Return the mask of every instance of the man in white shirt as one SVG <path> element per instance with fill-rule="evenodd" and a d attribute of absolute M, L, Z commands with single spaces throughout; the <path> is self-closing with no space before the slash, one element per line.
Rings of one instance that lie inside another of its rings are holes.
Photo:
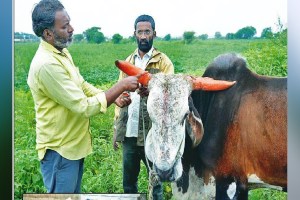
<path fill-rule="evenodd" d="M 122 142 L 123 146 L 123 185 L 124 193 L 138 193 L 138 177 L 140 170 L 140 162 L 142 159 L 149 173 L 149 169 L 147 165 L 144 149 L 144 134 L 147 134 L 152 125 L 148 114 L 146 105 L 149 92 L 146 87 L 141 86 L 136 92 L 130 92 L 131 104 L 127 107 L 120 108 L 116 106 L 115 119 L 114 149 L 118 148 L 117 142 Z M 152 17 L 148 15 L 141 15 L 136 20 L 134 26 L 135 30 L 134 33 L 138 46 L 138 48 L 125 60 L 144 70 L 148 71 L 152 74 L 160 72 L 167 74 L 174 74 L 174 66 L 167 56 L 153 47 L 153 40 L 156 36 L 155 23 Z M 162 190 L 162 184 L 160 183 L 153 188 L 153 199 L 163 199 Z M 122 71 L 118 80 L 122 80 L 126 76 Z M 145 125 L 143 128 L 143 120 Z M 142 133 L 144 129 L 146 133 Z M 152 163 L 150 163 L 150 167 L 152 167 Z"/>

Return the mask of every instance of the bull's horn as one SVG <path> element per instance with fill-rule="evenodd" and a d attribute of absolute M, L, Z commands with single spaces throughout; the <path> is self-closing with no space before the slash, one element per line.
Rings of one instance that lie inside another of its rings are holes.
<path fill-rule="evenodd" d="M 232 81 L 216 80 L 212 78 L 206 77 L 190 77 L 192 82 L 193 88 L 193 90 L 198 90 L 211 91 L 215 91 L 224 90 L 232 86 L 236 83 L 236 81 Z"/>
<path fill-rule="evenodd" d="M 135 76 L 141 74 L 142 74 L 137 81 L 143 85 L 147 86 L 150 79 L 151 79 L 151 75 L 150 73 L 139 68 L 129 62 L 126 61 L 116 60 L 115 63 L 116 66 L 122 71 L 129 76 Z"/>

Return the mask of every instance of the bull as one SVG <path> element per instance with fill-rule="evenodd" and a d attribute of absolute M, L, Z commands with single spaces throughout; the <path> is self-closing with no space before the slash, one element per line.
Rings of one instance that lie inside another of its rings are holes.
<path fill-rule="evenodd" d="M 148 86 L 150 92 L 148 98 L 147 107 L 152 123 L 152 127 L 147 136 L 145 147 L 146 156 L 153 163 L 153 167 L 162 181 L 176 182 L 177 192 L 185 194 L 191 186 L 189 178 L 189 173 L 195 173 L 201 181 L 201 186 L 213 188 L 212 196 L 218 199 L 248 199 L 249 179 L 255 177 L 260 184 L 280 186 L 286 190 L 287 184 L 287 78 L 281 78 L 262 76 L 254 73 L 248 69 L 245 60 L 235 54 L 224 54 L 216 58 L 207 68 L 202 77 L 196 78 L 180 75 L 146 74 L 141 82 Z M 220 82 L 214 82 L 213 79 L 224 80 Z"/>

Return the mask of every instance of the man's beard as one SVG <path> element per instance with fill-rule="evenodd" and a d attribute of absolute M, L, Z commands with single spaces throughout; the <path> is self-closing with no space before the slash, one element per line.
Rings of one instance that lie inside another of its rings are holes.
<path fill-rule="evenodd" d="M 72 41 L 72 37 L 67 38 L 63 38 L 59 36 L 56 34 L 54 34 L 54 46 L 61 49 L 66 48 L 71 45 Z"/>
<path fill-rule="evenodd" d="M 149 51 L 152 47 L 153 43 L 153 39 L 148 40 L 150 41 L 144 40 L 139 40 L 137 39 L 138 46 L 139 50 L 145 53 L 149 52 Z"/>

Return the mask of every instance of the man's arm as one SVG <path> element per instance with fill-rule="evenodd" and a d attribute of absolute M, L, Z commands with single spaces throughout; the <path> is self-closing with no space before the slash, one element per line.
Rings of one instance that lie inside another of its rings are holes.
<path fill-rule="evenodd" d="M 107 101 L 107 106 L 109 106 L 116 101 L 119 96 L 120 98 L 121 102 L 122 100 L 122 97 L 124 101 L 128 99 L 128 98 L 120 96 L 124 91 L 135 91 L 138 87 L 138 81 L 137 83 L 138 78 L 140 75 L 136 76 L 130 76 L 123 79 L 118 82 L 111 88 L 105 92 L 106 97 Z M 129 104 L 131 102 L 130 100 Z"/>
<path fill-rule="evenodd" d="M 105 112 L 107 108 L 124 90 L 133 91 L 138 87 L 137 77 L 132 76 L 127 78 L 113 86 L 112 88 L 105 92 L 103 91 L 93 96 L 89 97 L 85 94 L 81 87 L 79 87 L 69 76 L 67 71 L 59 65 L 49 65 L 42 67 L 39 73 L 40 89 L 50 98 L 56 102 L 62 105 L 76 113 L 80 113 L 88 117 L 95 115 L 101 112 Z"/>

